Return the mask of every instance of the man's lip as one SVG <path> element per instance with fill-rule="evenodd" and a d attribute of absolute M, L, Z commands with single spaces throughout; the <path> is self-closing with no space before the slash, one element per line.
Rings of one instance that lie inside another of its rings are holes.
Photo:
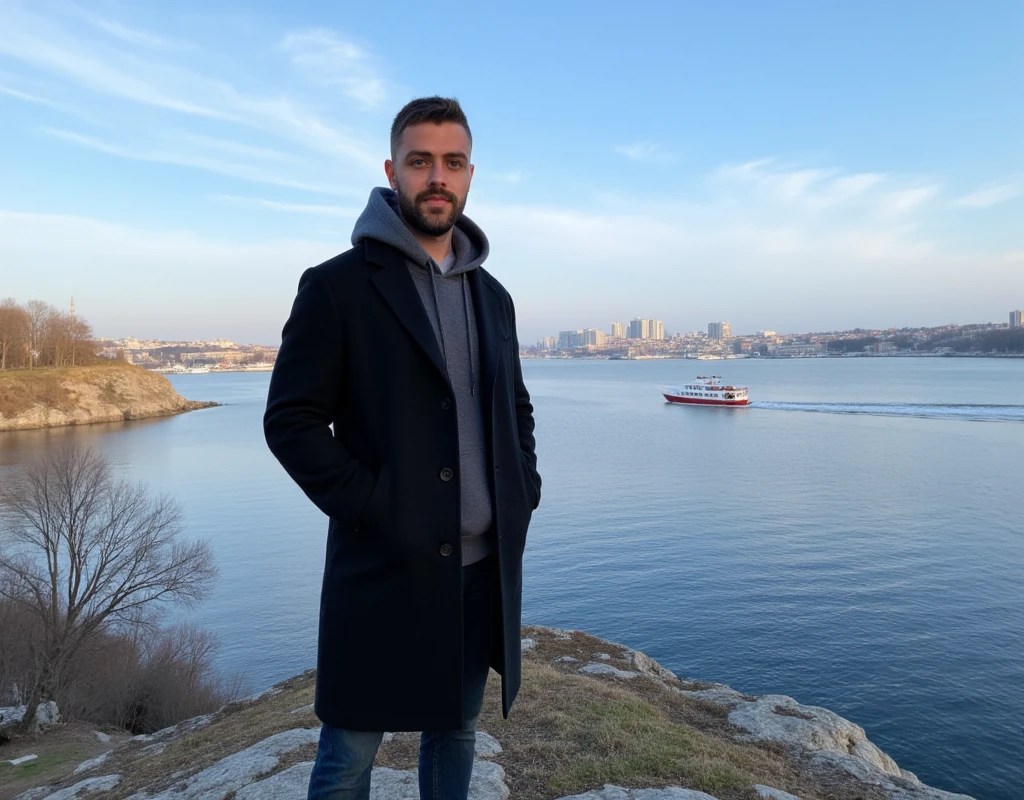
<path fill-rule="evenodd" d="M 443 202 L 447 203 L 450 202 L 447 198 L 440 196 L 430 196 L 424 199 L 427 202 Z"/>

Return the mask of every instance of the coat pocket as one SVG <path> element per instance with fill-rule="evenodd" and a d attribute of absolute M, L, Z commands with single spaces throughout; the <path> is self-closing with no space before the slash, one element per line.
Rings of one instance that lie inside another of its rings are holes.
<path fill-rule="evenodd" d="M 382 524 L 391 494 L 391 470 L 385 462 L 379 469 L 374 487 L 368 500 L 353 526 L 353 532 L 374 530 Z"/>

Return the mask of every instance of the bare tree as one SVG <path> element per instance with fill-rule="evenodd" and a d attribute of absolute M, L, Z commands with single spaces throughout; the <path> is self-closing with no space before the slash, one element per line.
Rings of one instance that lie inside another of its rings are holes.
<path fill-rule="evenodd" d="M 31 643 L 36 671 L 30 687 L 23 730 L 34 730 L 36 705 L 54 696 L 68 662 L 93 636 L 121 626 L 137 625 L 171 603 L 193 604 L 208 592 L 216 575 L 212 552 L 207 542 L 184 542 L 178 537 L 182 530 L 180 506 L 166 496 L 152 497 L 145 485 L 114 479 L 106 460 L 95 451 L 72 445 L 52 452 L 25 468 L 3 493 L 3 515 L 0 519 L 0 594 L 30 611 L 39 620 L 39 640 Z"/>
<path fill-rule="evenodd" d="M 21 308 L 13 298 L 8 298 L 0 301 L 0 370 L 21 364 L 27 344 L 28 334 L 28 317 L 25 310 Z"/>
<path fill-rule="evenodd" d="M 25 308 L 29 321 L 29 345 L 30 349 L 29 360 L 29 369 L 33 368 L 38 354 L 42 347 L 43 335 L 47 320 L 53 315 L 57 313 L 55 308 L 41 300 L 31 300 L 26 303 Z"/>

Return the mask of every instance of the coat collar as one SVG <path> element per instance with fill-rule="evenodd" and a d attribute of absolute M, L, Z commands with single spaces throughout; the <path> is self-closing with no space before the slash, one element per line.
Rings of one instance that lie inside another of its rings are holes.
<path fill-rule="evenodd" d="M 368 239 L 364 241 L 366 260 L 380 267 L 371 280 L 407 331 L 447 380 L 447 370 L 438 342 L 412 279 L 406 259 L 397 249 L 376 240 Z M 478 267 L 467 274 L 476 317 L 485 400 L 490 401 L 501 357 L 506 348 L 501 347 L 510 337 L 509 315 L 502 293 L 493 277 Z"/>

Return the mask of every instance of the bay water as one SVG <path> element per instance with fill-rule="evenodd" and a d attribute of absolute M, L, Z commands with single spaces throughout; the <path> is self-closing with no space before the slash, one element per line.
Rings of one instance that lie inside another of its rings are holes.
<path fill-rule="evenodd" d="M 682 677 L 726 683 L 743 692 L 789 694 L 804 703 L 824 706 L 862 725 L 875 743 L 927 783 L 990 800 L 1019 800 L 1024 790 L 1024 360 L 939 358 L 691 361 L 524 360 L 524 376 L 534 399 L 543 499 L 531 527 L 524 562 L 524 622 L 579 629 L 642 650 Z M 215 592 L 188 617 L 219 635 L 218 669 L 242 673 L 256 690 L 312 667 L 327 521 L 290 481 L 263 444 L 261 420 L 269 378 L 267 374 L 176 375 L 171 380 L 182 395 L 225 405 L 166 419 L 0 434 L 0 475 L 68 439 L 98 447 L 118 471 L 182 501 L 189 535 L 211 540 L 221 572 Z M 658 389 L 713 372 L 750 389 L 750 408 L 694 408 L 666 404 Z"/>

